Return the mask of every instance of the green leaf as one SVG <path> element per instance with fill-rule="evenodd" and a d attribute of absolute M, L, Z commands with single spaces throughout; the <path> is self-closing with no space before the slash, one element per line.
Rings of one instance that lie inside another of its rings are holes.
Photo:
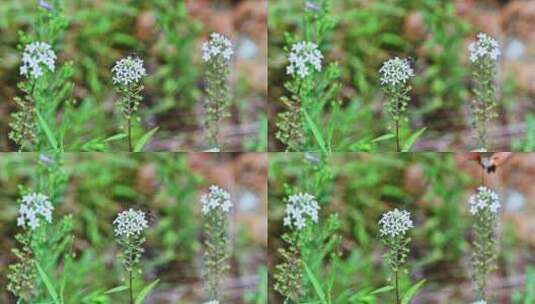
<path fill-rule="evenodd" d="M 375 142 L 374 143 L 383 141 L 388 140 L 394 138 L 395 138 L 395 134 L 389 133 L 391 134 L 385 134 L 376 138 L 371 141 L 371 142 Z"/>
<path fill-rule="evenodd" d="M 36 108 L 36 113 L 40 127 L 42 128 L 50 144 L 57 153 L 58 149 L 59 151 L 57 141 L 53 133 L 50 129 L 48 125 L 41 115 L 37 109 Z"/>
<path fill-rule="evenodd" d="M 155 286 L 159 283 L 159 279 L 157 279 L 143 289 L 138 295 L 135 300 L 135 304 L 142 304 L 145 298 Z"/>
<path fill-rule="evenodd" d="M 316 141 L 320 147 L 323 152 L 326 153 L 328 152 L 326 146 L 326 145 L 321 133 L 317 127 L 308 114 L 304 108 L 303 111 L 307 123 L 313 134 Z"/>
<path fill-rule="evenodd" d="M 389 285 L 390 286 L 385 286 L 377 289 L 371 292 L 370 294 L 373 295 L 383 293 L 390 291 L 394 289 L 394 287 Z"/>
<path fill-rule="evenodd" d="M 105 294 L 111 294 L 120 292 L 126 290 L 128 290 L 128 286 L 122 285 L 123 286 L 119 286 L 108 290 L 103 293 Z"/>
<path fill-rule="evenodd" d="M 139 140 L 135 145 L 134 150 L 134 152 L 141 152 L 146 144 L 147 144 L 153 135 L 158 131 L 159 127 L 156 127 L 154 128 L 142 136 Z"/>
<path fill-rule="evenodd" d="M 405 143 L 402 149 L 402 152 L 410 152 L 411 149 L 414 144 L 419 138 L 426 130 L 428 128 L 424 127 L 416 132 L 417 133 L 412 134 L 408 140 Z"/>
<path fill-rule="evenodd" d="M 322 289 L 320 284 L 317 279 L 312 272 L 309 267 L 305 264 L 304 265 L 306 272 L 307 275 L 313 286 L 316 293 L 320 299 L 322 303 L 327 303 L 325 295 Z"/>
<path fill-rule="evenodd" d="M 39 275 L 41 279 L 45 285 L 49 294 L 52 298 L 54 302 L 58 304 L 61 303 L 58 297 L 58 295 L 52 283 L 49 278 L 45 272 L 37 262 L 36 265 Z"/>
<path fill-rule="evenodd" d="M 119 140 L 123 139 L 127 137 L 127 134 L 125 133 L 120 133 L 116 134 L 103 140 L 105 142 L 110 142 Z"/>
<path fill-rule="evenodd" d="M 427 280 L 423 279 L 411 287 L 404 295 L 402 299 L 402 304 L 410 304 L 411 299 L 413 298 L 416 293 L 422 286 L 426 281 Z"/>

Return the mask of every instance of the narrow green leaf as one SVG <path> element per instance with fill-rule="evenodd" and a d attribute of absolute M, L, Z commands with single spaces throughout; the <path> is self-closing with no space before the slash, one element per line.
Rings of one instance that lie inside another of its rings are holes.
<path fill-rule="evenodd" d="M 316 141 L 320 147 L 323 152 L 326 153 L 328 152 L 326 146 L 326 145 L 321 133 L 317 127 L 308 114 L 304 108 L 303 111 L 307 123 L 313 134 Z"/>
<path fill-rule="evenodd" d="M 405 143 L 402 149 L 402 152 L 410 152 L 411 149 L 414 144 L 419 138 L 426 130 L 426 127 L 425 127 L 415 132 L 417 133 L 412 134 L 408 140 Z"/>
<path fill-rule="evenodd" d="M 59 300 L 58 295 L 52 283 L 49 278 L 45 272 L 37 262 L 36 265 L 39 275 L 41 279 L 45 285 L 49 294 L 52 298 L 54 302 L 54 303 L 58 304 L 62 303 Z"/>
<path fill-rule="evenodd" d="M 58 152 L 58 146 L 57 141 L 53 133 L 46 122 L 41 115 L 37 109 L 36 108 L 36 113 L 40 127 L 42 128 L 51 146 L 53 147 L 54 151 Z"/>
<path fill-rule="evenodd" d="M 159 127 L 156 127 L 154 128 L 145 134 L 139 139 L 135 145 L 134 150 L 134 152 L 141 152 L 146 144 L 147 144 L 153 135 L 158 131 Z"/>
<path fill-rule="evenodd" d="M 426 281 L 427 280 L 423 279 L 411 287 L 404 295 L 402 299 L 402 304 L 410 304 L 410 302 L 416 293 L 422 286 Z"/>
<path fill-rule="evenodd" d="M 383 293 L 390 291 L 394 289 L 394 287 L 389 285 L 390 286 L 385 286 L 377 289 L 371 292 L 370 294 L 373 295 Z"/>
<path fill-rule="evenodd" d="M 120 292 L 126 290 L 128 290 L 128 286 L 122 285 L 123 286 L 119 286 L 108 290 L 103 293 L 105 294 L 111 294 Z"/>
<path fill-rule="evenodd" d="M 387 140 L 394 138 L 395 138 L 395 134 L 389 133 L 390 134 L 385 134 L 376 138 L 371 141 L 373 142 L 379 142 Z"/>
<path fill-rule="evenodd" d="M 305 264 L 304 265 L 306 272 L 307 275 L 313 286 L 316 293 L 320 299 L 322 303 L 327 303 L 325 295 L 322 289 L 320 284 L 317 279 L 312 272 L 309 267 Z"/>
<path fill-rule="evenodd" d="M 125 133 L 119 133 L 102 140 L 105 142 L 110 142 L 119 140 L 123 139 L 127 137 L 127 134 Z"/>
<path fill-rule="evenodd" d="M 142 304 L 145 298 L 155 286 L 159 283 L 159 279 L 157 279 L 150 284 L 144 288 L 142 290 L 138 295 L 135 300 L 135 304 Z"/>

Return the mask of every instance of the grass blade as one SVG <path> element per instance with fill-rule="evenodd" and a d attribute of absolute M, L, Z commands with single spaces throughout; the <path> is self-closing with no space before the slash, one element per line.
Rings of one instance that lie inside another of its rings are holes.
<path fill-rule="evenodd" d="M 54 303 L 59 304 L 61 303 L 58 297 L 58 295 L 52 283 L 49 278 L 45 272 L 37 262 L 36 265 L 39 275 L 45 286 L 49 294 L 52 298 L 54 302 Z"/>
<path fill-rule="evenodd" d="M 420 281 L 411 287 L 404 295 L 402 299 L 402 304 L 410 304 L 411 299 L 413 298 L 416 293 L 422 286 L 426 281 L 425 279 Z"/>
<path fill-rule="evenodd" d="M 159 127 L 156 127 L 154 128 L 145 134 L 140 138 L 135 145 L 134 150 L 134 152 L 140 152 L 142 151 L 144 147 L 155 133 L 158 131 Z"/>
<path fill-rule="evenodd" d="M 144 300 L 146 297 L 155 286 L 159 283 L 159 279 L 157 279 L 150 284 L 145 287 L 138 295 L 135 300 L 135 304 L 142 304 Z"/>
<path fill-rule="evenodd" d="M 323 152 L 326 153 L 328 152 L 326 146 L 324 139 L 321 133 L 306 111 L 307 110 L 303 109 L 303 112 L 307 123 L 313 134 L 316 141 L 320 147 Z"/>
<path fill-rule="evenodd" d="M 320 299 L 321 301 L 321 303 L 327 303 L 325 295 L 322 289 L 320 284 L 317 279 L 312 272 L 309 267 L 305 264 L 304 265 L 305 269 L 308 277 L 311 282 L 316 293 Z"/>
<path fill-rule="evenodd" d="M 424 127 L 416 132 L 417 133 L 412 134 L 408 140 L 407 140 L 403 146 L 402 151 L 403 152 L 410 152 L 411 149 L 414 144 L 419 138 L 426 130 L 428 128 Z"/>
<path fill-rule="evenodd" d="M 37 116 L 40 127 L 42 128 L 50 144 L 57 153 L 58 150 L 58 144 L 56 139 L 53 133 L 46 122 L 41 115 L 37 109 L 35 111 Z"/>

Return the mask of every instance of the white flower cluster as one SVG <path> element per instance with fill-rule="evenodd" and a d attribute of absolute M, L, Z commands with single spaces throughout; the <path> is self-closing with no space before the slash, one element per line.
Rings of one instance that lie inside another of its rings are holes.
<path fill-rule="evenodd" d="M 55 61 L 57 57 L 49 44 L 44 42 L 34 42 L 25 46 L 25 48 L 22 57 L 22 64 L 20 68 L 20 74 L 26 76 L 30 76 L 34 78 L 38 78 L 43 75 L 43 71 L 42 67 L 45 66 L 49 70 L 53 72 L 55 69 Z"/>
<path fill-rule="evenodd" d="M 51 223 L 52 221 L 52 212 L 54 208 L 46 195 L 39 193 L 32 193 L 26 195 L 22 197 L 22 202 L 19 211 L 19 216 L 17 220 L 17 225 L 23 227 L 29 226 L 33 231 L 40 226 L 40 217 L 42 217 L 46 222 Z"/>
<path fill-rule="evenodd" d="M 287 67 L 287 75 L 295 75 L 297 74 L 300 78 L 304 78 L 310 74 L 312 70 L 321 71 L 322 67 L 322 62 L 323 56 L 319 49 L 318 45 L 312 42 L 300 42 L 292 45 L 290 53 L 288 57 L 289 64 Z"/>
<path fill-rule="evenodd" d="M 393 238 L 405 234 L 409 229 L 414 227 L 408 211 L 404 210 L 400 210 L 396 208 L 392 211 L 390 211 L 382 215 L 382 217 L 379 221 L 380 228 L 380 232 L 381 236 L 385 236 Z"/>
<path fill-rule="evenodd" d="M 484 210 L 488 208 L 492 213 L 496 214 L 501 206 L 498 195 L 493 191 L 488 188 L 482 186 L 477 189 L 477 193 L 471 196 L 469 200 L 470 214 L 475 215 L 480 211 Z"/>
<path fill-rule="evenodd" d="M 488 303 L 484 300 L 480 300 L 478 301 L 471 303 L 473 304 L 486 304 Z"/>
<path fill-rule="evenodd" d="M 203 304 L 219 304 L 219 301 L 215 300 L 211 300 L 213 301 L 206 302 Z"/>
<path fill-rule="evenodd" d="M 382 85 L 389 85 L 394 86 L 405 83 L 409 78 L 414 76 L 414 72 L 412 68 L 408 59 L 403 59 L 396 57 L 393 59 L 387 60 L 382 66 L 379 71 L 381 75 L 381 79 L 380 80 Z"/>
<path fill-rule="evenodd" d="M 144 229 L 148 228 L 148 222 L 146 218 L 146 214 L 140 210 L 136 210 L 131 209 L 119 213 L 117 217 L 113 222 L 115 226 L 115 235 L 118 237 L 125 237 L 127 238 L 134 235 L 138 235 L 142 233 Z"/>
<path fill-rule="evenodd" d="M 133 57 L 129 56 L 126 58 L 124 58 L 116 62 L 115 66 L 112 68 L 113 78 L 113 82 L 116 84 L 120 84 L 126 86 L 139 82 L 141 78 L 147 75 L 146 70 L 143 65 L 144 61 L 137 57 Z"/>
<path fill-rule="evenodd" d="M 288 201 L 286 207 L 286 215 L 282 222 L 284 226 L 294 227 L 299 230 L 303 229 L 306 225 L 306 216 L 308 216 L 312 222 L 317 223 L 319 219 L 319 215 L 318 212 L 320 208 L 314 196 L 307 193 L 297 193 L 299 194 L 292 195 L 288 197 Z"/>
<path fill-rule="evenodd" d="M 490 58 L 492 61 L 496 61 L 501 54 L 498 42 L 493 38 L 483 33 L 479 33 L 477 36 L 477 41 L 470 43 L 469 48 L 470 57 L 470 61 L 475 62 L 486 57 Z"/>
<path fill-rule="evenodd" d="M 202 53 L 203 51 L 202 59 L 206 62 L 210 61 L 211 59 L 216 57 L 221 56 L 226 60 L 230 60 L 234 52 L 232 48 L 232 44 L 230 40 L 224 36 L 218 33 L 212 33 L 209 41 L 205 42 L 202 46 Z"/>
<path fill-rule="evenodd" d="M 209 192 L 201 196 L 200 201 L 202 205 L 201 213 L 207 214 L 213 210 L 220 208 L 224 212 L 229 212 L 233 205 L 230 199 L 230 194 L 226 191 L 216 185 L 209 186 Z"/>

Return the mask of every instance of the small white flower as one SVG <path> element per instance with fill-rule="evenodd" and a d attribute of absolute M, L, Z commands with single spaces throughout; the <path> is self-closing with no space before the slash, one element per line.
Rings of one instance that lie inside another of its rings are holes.
<path fill-rule="evenodd" d="M 403 84 L 407 82 L 409 78 L 414 76 L 414 72 L 412 68 L 408 59 L 403 59 L 396 57 L 393 59 L 387 60 L 382 66 L 379 71 L 381 75 L 381 79 L 380 80 L 382 85 L 388 85 L 395 86 L 399 84 Z"/>
<path fill-rule="evenodd" d="M 479 33 L 477 36 L 477 41 L 470 43 L 469 48 L 470 57 L 470 61 L 475 62 L 479 60 L 484 58 L 488 58 L 495 62 L 501 54 L 498 42 L 493 38 L 483 33 Z"/>
<path fill-rule="evenodd" d="M 113 80 L 114 84 L 120 84 L 126 86 L 131 84 L 138 83 L 143 77 L 147 75 L 146 71 L 143 65 L 144 61 L 137 57 L 133 57 L 129 56 L 126 58 L 124 58 L 116 62 L 115 66 L 111 70 L 113 74 Z"/>
<path fill-rule="evenodd" d="M 143 211 L 130 209 L 119 213 L 117 217 L 113 222 L 115 226 L 115 235 L 118 237 L 125 237 L 127 238 L 134 235 L 138 235 L 142 233 L 144 229 L 148 228 L 148 222 L 146 218 L 146 215 Z"/>
<path fill-rule="evenodd" d="M 484 300 L 480 300 L 478 301 L 471 303 L 473 304 L 486 304 L 488 303 Z"/>
<path fill-rule="evenodd" d="M 219 301 L 215 300 L 211 300 L 213 301 L 206 302 L 203 304 L 219 304 Z"/>
<path fill-rule="evenodd" d="M 488 188 L 482 186 L 477 189 L 477 193 L 473 195 L 469 198 L 469 204 L 470 210 L 469 210 L 472 215 L 475 215 L 481 211 L 487 209 L 491 211 L 492 213 L 496 214 L 501 206 L 498 195 L 493 191 Z"/>
<path fill-rule="evenodd" d="M 201 196 L 200 200 L 201 204 L 201 212 L 206 215 L 213 210 L 220 208 L 224 213 L 228 213 L 233 205 L 230 199 L 230 193 L 217 186 L 213 185 L 209 187 L 209 192 Z"/>
<path fill-rule="evenodd" d="M 404 210 L 398 210 L 397 208 L 392 211 L 390 211 L 382 215 L 382 217 L 379 221 L 380 228 L 380 232 L 381 236 L 385 236 L 393 238 L 405 234 L 409 229 L 414 227 L 408 211 Z"/>
<path fill-rule="evenodd" d="M 234 52 L 232 48 L 232 44 L 230 40 L 224 36 L 218 33 L 212 33 L 209 41 L 205 42 L 202 46 L 202 59 L 207 62 L 216 57 L 221 56 L 226 60 L 230 60 Z"/>
<path fill-rule="evenodd" d="M 319 49 L 318 45 L 312 42 L 300 42 L 292 45 L 288 58 L 289 64 L 287 67 L 287 75 L 296 75 L 301 78 L 305 78 L 307 76 L 311 74 L 311 70 L 321 71 L 322 67 L 322 62 L 323 56 Z"/>
<path fill-rule="evenodd" d="M 40 218 L 51 224 L 52 220 L 52 212 L 54 208 L 46 195 L 39 193 L 32 193 L 26 195 L 22 197 L 22 201 L 19 210 L 19 216 L 17 219 L 17 225 L 24 228 L 28 225 L 32 231 L 40 226 Z"/>
<path fill-rule="evenodd" d="M 43 67 L 44 67 L 53 72 L 55 69 L 55 61 L 57 57 L 51 47 L 48 43 L 42 42 L 37 41 L 26 45 L 24 51 L 22 55 L 22 64 L 20 68 L 20 74 L 29 77 L 38 78 L 44 74 Z"/>
<path fill-rule="evenodd" d="M 312 222 L 317 223 L 319 220 L 319 216 L 318 212 L 320 207 L 316 200 L 314 196 L 307 193 L 300 193 L 293 195 L 289 196 L 287 201 L 286 208 L 286 215 L 283 221 L 283 225 L 292 228 L 294 227 L 300 230 L 306 227 L 306 217 L 308 217 Z"/>

